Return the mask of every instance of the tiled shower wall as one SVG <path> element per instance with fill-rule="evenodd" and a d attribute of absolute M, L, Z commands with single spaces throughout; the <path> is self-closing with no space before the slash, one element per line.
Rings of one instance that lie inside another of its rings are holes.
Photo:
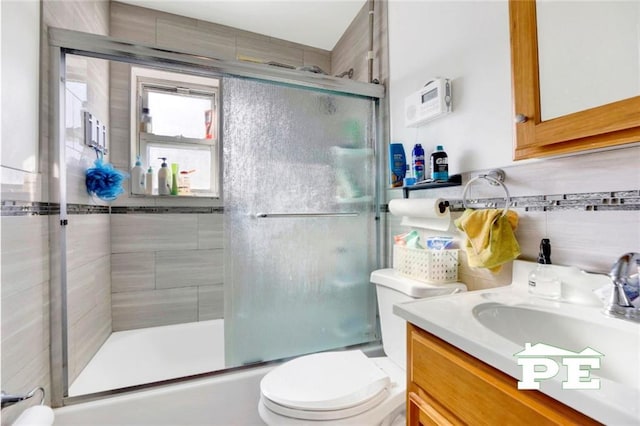
<path fill-rule="evenodd" d="M 222 212 L 198 213 L 198 209 L 205 207 L 213 209 L 223 206 L 219 200 L 208 199 L 160 197 L 147 198 L 124 195 L 113 204 L 119 206 L 141 207 L 138 212 L 123 210 L 111 216 L 112 242 L 112 310 L 114 331 L 195 321 L 223 318 L 224 297 L 223 290 Z M 222 59 L 234 60 L 244 57 L 265 61 L 274 61 L 295 66 L 316 65 L 330 73 L 331 67 L 331 52 L 233 28 L 134 6 L 113 2 L 111 6 L 111 36 L 163 48 L 188 51 Z M 119 168 L 127 170 L 131 167 L 130 150 L 130 64 L 112 62 L 110 88 L 111 102 L 111 161 Z M 152 213 L 139 211 L 150 206 L 179 207 L 183 210 L 177 214 L 172 213 L 170 208 Z"/>
<path fill-rule="evenodd" d="M 50 233 L 57 231 L 57 223 L 49 223 L 52 216 L 26 215 L 2 216 L 2 389 L 8 392 L 26 392 L 37 386 L 44 386 L 48 397 L 50 393 L 50 346 L 49 297 L 50 263 L 59 260 L 49 254 Z M 71 217 L 68 229 L 70 254 L 69 281 L 69 298 L 83 300 L 71 313 L 70 333 L 70 369 L 77 370 L 92 354 L 92 349 L 99 345 L 110 327 L 109 295 L 104 290 L 105 282 L 109 281 L 110 252 L 109 248 L 108 215 L 96 215 L 92 217 Z M 41 34 L 40 123 L 40 172 L 32 177 L 25 177 L 24 184 L 19 186 L 2 184 L 2 200 L 22 200 L 30 202 L 47 202 L 57 199 L 57 193 L 49 194 L 48 182 L 49 170 L 49 73 L 48 26 L 108 35 L 109 17 L 109 1 L 43 1 L 41 10 L 42 30 Z M 108 69 L 96 62 L 75 63 L 73 76 L 88 83 L 84 104 L 108 121 Z M 69 185 L 72 190 L 81 186 L 78 173 L 84 160 L 95 155 L 89 150 L 80 149 L 71 136 L 67 141 L 70 172 Z M 2 409 L 2 425 L 11 424 L 29 402 Z M 94 238 L 94 243 L 82 253 L 76 251 L 87 238 Z M 83 199 L 71 198 L 69 202 L 96 203 L 84 195 Z"/>
<path fill-rule="evenodd" d="M 369 5 L 366 1 L 363 6 L 348 28 L 339 40 L 331 53 L 331 74 L 336 75 L 353 68 L 354 72 L 352 79 L 356 81 L 368 82 L 368 63 L 366 59 L 366 54 L 369 49 Z M 378 81 L 382 84 L 386 84 L 389 76 L 389 68 L 388 63 L 389 59 L 387 29 L 387 1 L 377 0 L 375 4 L 374 14 L 373 47 L 374 56 L 373 67 L 373 79 Z"/>
<path fill-rule="evenodd" d="M 113 324 L 114 331 L 171 324 L 223 318 L 223 260 L 222 213 L 168 213 L 161 214 L 147 213 L 111 214 L 112 262 L 112 285 L 111 289 Z"/>
<path fill-rule="evenodd" d="M 2 216 L 1 221 L 1 256 L 2 308 L 1 329 L 2 343 L 1 366 L 2 390 L 9 392 L 27 392 L 35 387 L 42 386 L 49 392 L 50 385 L 49 278 L 49 225 L 47 216 Z M 15 406 L 2 409 L 2 425 L 10 425 L 24 408 L 24 403 L 21 407 Z"/>
<path fill-rule="evenodd" d="M 331 52 L 217 24 L 116 2 L 111 3 L 111 36 L 157 47 L 189 52 L 226 60 L 234 60 L 242 58 L 251 58 L 261 61 L 273 61 L 293 66 L 316 65 L 327 72 L 331 72 Z M 129 142 L 130 114 L 129 104 L 130 94 L 130 64 L 111 63 L 111 96 L 114 101 L 111 105 L 112 159 L 115 165 L 128 169 L 131 165 Z M 140 199 L 127 199 L 119 199 L 119 204 L 140 205 Z M 147 202 L 142 205 L 149 205 L 153 202 Z M 179 205 L 185 205 L 183 200 Z"/>

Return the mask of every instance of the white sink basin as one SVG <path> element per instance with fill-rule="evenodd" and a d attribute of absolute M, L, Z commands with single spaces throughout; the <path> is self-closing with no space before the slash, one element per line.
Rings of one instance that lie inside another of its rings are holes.
<path fill-rule="evenodd" d="M 640 353 L 631 348 L 638 348 L 640 337 L 632 328 L 616 328 L 597 322 L 598 316 L 589 321 L 568 316 L 553 312 L 522 306 L 511 306 L 493 302 L 478 304 L 473 309 L 473 316 L 485 327 L 517 345 L 542 343 L 578 353 L 589 347 L 604 355 L 600 368 L 590 375 L 604 378 L 630 386 L 638 386 L 640 379 Z"/>
<path fill-rule="evenodd" d="M 523 381 L 522 367 L 516 355 L 539 343 L 578 354 L 588 348 L 601 354 L 600 369 L 591 369 L 589 378 L 599 378 L 600 389 L 563 389 L 562 383 L 567 377 L 564 369 L 552 378 L 540 380 L 540 391 L 604 424 L 640 424 L 640 323 L 604 316 L 602 306 L 586 306 L 532 297 L 527 290 L 527 274 L 537 265 L 529 262 L 515 261 L 513 283 L 504 287 L 425 299 L 394 305 L 395 314 L 518 380 Z"/>

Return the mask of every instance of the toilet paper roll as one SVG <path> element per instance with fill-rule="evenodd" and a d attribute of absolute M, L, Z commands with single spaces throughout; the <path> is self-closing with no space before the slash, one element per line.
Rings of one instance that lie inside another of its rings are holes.
<path fill-rule="evenodd" d="M 29 408 L 22 412 L 21 414 L 11 426 L 49 426 L 53 425 L 54 419 L 54 412 L 50 407 L 42 405 L 38 405 Z"/>
<path fill-rule="evenodd" d="M 416 228 L 429 229 L 443 231 L 448 230 L 450 225 L 450 212 L 448 206 L 443 213 L 438 206 L 446 200 L 438 198 L 432 199 L 395 199 L 390 201 L 389 205 L 389 209 L 392 214 L 403 217 L 401 225 Z"/>

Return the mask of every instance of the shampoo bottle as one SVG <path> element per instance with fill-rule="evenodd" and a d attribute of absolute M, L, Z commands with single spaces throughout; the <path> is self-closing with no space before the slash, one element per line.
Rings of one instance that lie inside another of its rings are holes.
<path fill-rule="evenodd" d="M 131 190 L 132 194 L 142 195 L 145 194 L 145 175 L 144 170 L 141 163 L 140 156 L 138 156 L 134 166 L 131 171 Z"/>
<path fill-rule="evenodd" d="M 389 146 L 389 159 L 391 182 L 391 187 L 402 187 L 406 171 L 406 160 L 404 148 L 402 143 L 391 143 Z"/>
<path fill-rule="evenodd" d="M 153 193 L 153 170 L 151 166 L 149 166 L 149 167 L 146 174 L 145 183 L 145 194 L 148 195 L 152 195 Z"/>
<path fill-rule="evenodd" d="M 412 151 L 412 156 L 413 176 L 416 182 L 419 182 L 425 179 L 424 156 L 424 150 L 420 144 L 416 144 Z"/>
<path fill-rule="evenodd" d="M 545 238 L 541 240 L 540 247 L 540 252 L 537 260 L 539 265 L 529 275 L 528 281 L 530 293 L 546 298 L 557 299 L 561 297 L 561 293 L 562 285 L 561 281 L 551 265 L 551 261 L 550 257 L 551 251 L 550 240 Z"/>
<path fill-rule="evenodd" d="M 166 157 L 160 157 L 159 159 L 163 160 L 160 170 L 158 172 L 158 195 L 171 195 L 171 172 L 166 162 Z"/>
<path fill-rule="evenodd" d="M 442 145 L 438 145 L 435 151 L 431 154 L 430 163 L 430 176 L 432 180 L 445 181 L 449 180 L 448 171 L 448 156 L 444 150 Z"/>

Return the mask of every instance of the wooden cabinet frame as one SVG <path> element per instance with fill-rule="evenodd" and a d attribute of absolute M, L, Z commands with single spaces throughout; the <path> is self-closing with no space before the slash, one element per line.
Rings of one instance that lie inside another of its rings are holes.
<path fill-rule="evenodd" d="M 514 160 L 565 154 L 620 145 L 640 141 L 640 96 L 638 96 L 545 121 L 541 121 L 540 88 L 538 66 L 538 54 L 536 8 L 535 0 L 509 0 L 511 42 L 512 79 L 514 99 L 514 115 L 522 118 L 515 125 Z"/>
<path fill-rule="evenodd" d="M 408 322 L 407 327 L 407 426 L 432 425 L 442 426 L 473 425 L 573 425 L 580 426 L 595 425 L 599 423 L 583 414 L 536 390 L 518 390 L 516 379 L 477 359 L 456 347 Z"/>

